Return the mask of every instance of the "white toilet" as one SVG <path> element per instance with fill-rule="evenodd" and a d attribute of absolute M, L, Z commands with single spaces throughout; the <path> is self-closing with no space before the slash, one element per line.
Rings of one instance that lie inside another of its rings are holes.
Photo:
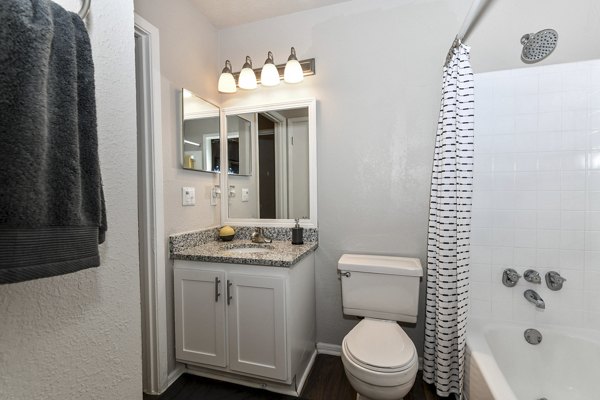
<path fill-rule="evenodd" d="M 420 277 L 424 276 L 420 259 L 399 257 L 346 254 L 339 259 L 337 270 L 341 273 L 343 314 L 365 317 L 343 339 L 341 357 L 348 380 L 356 391 L 358 400 L 401 400 L 410 390 L 414 383 L 418 368 L 418 357 L 414 344 L 396 321 L 416 323 L 417 319 Z"/>

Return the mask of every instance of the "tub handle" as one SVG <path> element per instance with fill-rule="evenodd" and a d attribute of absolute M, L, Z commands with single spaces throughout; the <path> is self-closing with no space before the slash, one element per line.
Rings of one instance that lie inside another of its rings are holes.
<path fill-rule="evenodd" d="M 517 273 L 517 271 L 511 268 L 508 268 L 504 270 L 502 278 L 502 283 L 507 287 L 515 287 L 518 281 L 521 277 L 522 276 Z"/>
<path fill-rule="evenodd" d="M 545 278 L 546 283 L 548 288 L 553 291 L 557 291 L 563 288 L 563 284 L 566 280 L 565 278 L 561 276 L 558 272 L 554 271 L 550 271 L 546 273 Z"/>

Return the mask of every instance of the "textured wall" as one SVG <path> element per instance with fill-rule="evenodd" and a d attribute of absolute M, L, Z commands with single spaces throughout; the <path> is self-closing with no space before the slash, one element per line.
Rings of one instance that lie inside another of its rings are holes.
<path fill-rule="evenodd" d="M 135 12 L 159 29 L 160 35 L 162 118 L 165 225 L 166 238 L 173 233 L 195 230 L 218 225 L 220 217 L 220 206 L 209 206 L 210 190 L 213 185 L 219 184 L 219 176 L 214 174 L 181 169 L 181 153 L 179 92 L 183 86 L 206 100 L 216 103 L 217 89 L 217 32 L 208 21 L 192 4 L 190 0 L 182 0 L 175 3 L 159 0 L 135 0 Z M 165 263 L 167 306 L 167 327 L 169 372 L 175 368 L 174 339 L 172 261 L 168 259 L 167 251 Z M 196 189 L 196 206 L 183 207 L 181 203 L 181 189 L 185 185 Z"/>
<path fill-rule="evenodd" d="M 136 135 L 133 42 L 133 6 L 130 0 L 93 1 L 88 23 L 96 69 L 97 102 L 100 155 L 108 214 L 107 240 L 101 247 L 101 266 L 69 275 L 10 285 L 0 286 L 0 400 L 59 399 L 142 399 L 137 215 Z M 71 10 L 79 10 L 80 1 L 60 0 L 60 4 Z"/>

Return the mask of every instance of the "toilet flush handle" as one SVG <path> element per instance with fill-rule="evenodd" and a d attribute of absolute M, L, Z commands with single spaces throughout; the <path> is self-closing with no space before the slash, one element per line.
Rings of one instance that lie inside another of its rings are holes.
<path fill-rule="evenodd" d="M 347 278 L 351 277 L 351 273 L 348 271 L 343 271 L 339 273 L 341 274 L 340 275 Z"/>

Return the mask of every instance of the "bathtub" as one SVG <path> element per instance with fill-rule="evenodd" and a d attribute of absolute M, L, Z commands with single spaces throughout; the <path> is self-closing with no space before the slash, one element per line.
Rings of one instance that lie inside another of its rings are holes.
<path fill-rule="evenodd" d="M 600 399 L 598 385 L 600 378 L 600 332 L 560 327 L 536 326 L 510 322 L 493 322 L 470 319 L 467 330 L 467 343 L 464 391 L 466 400 L 536 400 L 545 398 L 549 400 L 585 400 Z M 523 334 L 526 328 L 536 328 L 542 333 L 543 339 L 539 345 L 531 345 L 525 341 Z"/>

